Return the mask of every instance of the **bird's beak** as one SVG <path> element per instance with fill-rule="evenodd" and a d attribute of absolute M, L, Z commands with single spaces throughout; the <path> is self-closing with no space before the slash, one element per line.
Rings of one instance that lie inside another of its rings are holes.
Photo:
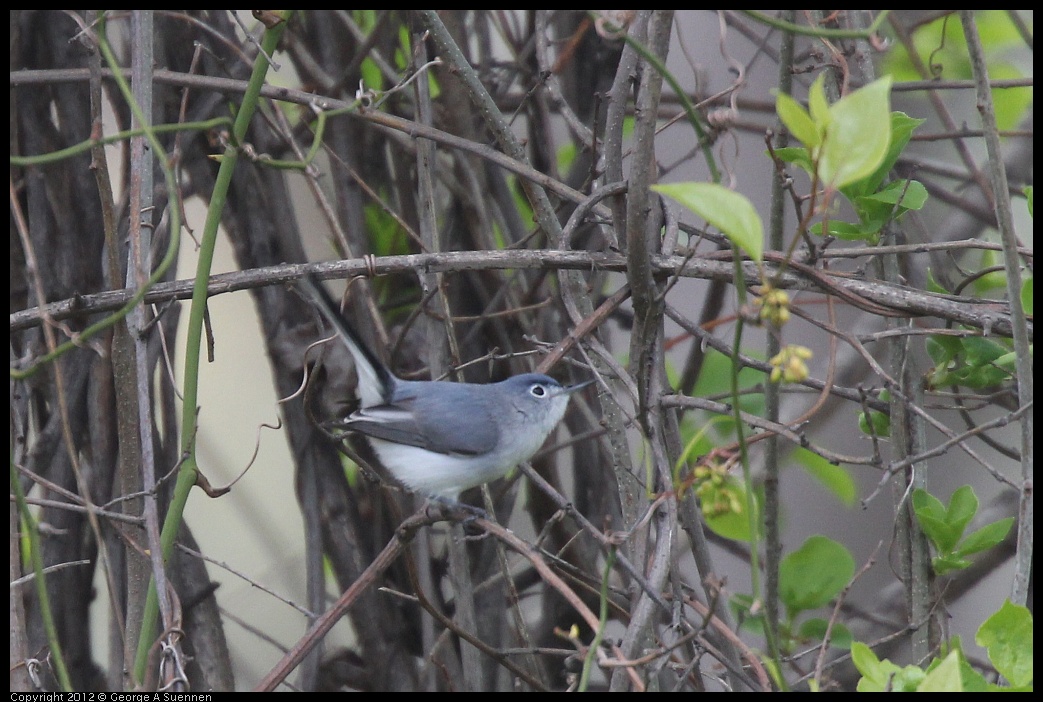
<path fill-rule="evenodd" d="M 573 385 L 564 388 L 565 393 L 571 394 L 580 390 L 590 385 L 595 382 L 595 379 L 591 379 L 586 381 Z"/>

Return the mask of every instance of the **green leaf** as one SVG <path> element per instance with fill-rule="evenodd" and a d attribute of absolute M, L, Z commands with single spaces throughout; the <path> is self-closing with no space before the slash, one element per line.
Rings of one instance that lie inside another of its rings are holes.
<path fill-rule="evenodd" d="M 927 291 L 943 294 L 948 294 L 951 292 L 935 279 L 933 272 L 929 267 L 927 273 Z"/>
<path fill-rule="evenodd" d="M 956 337 L 945 335 L 930 335 L 925 342 L 925 349 L 935 365 L 941 367 L 947 366 L 957 355 L 961 351 L 962 347 L 959 341 Z"/>
<path fill-rule="evenodd" d="M 1033 90 L 1028 87 L 994 91 L 994 110 L 998 130 L 1009 130 L 1018 128 L 1033 100 Z M 1025 72 L 1019 67 L 1008 62 L 990 60 L 988 70 L 990 80 L 1020 79 L 1026 77 Z"/>
<path fill-rule="evenodd" d="M 733 243 L 755 260 L 760 261 L 762 257 L 763 245 L 763 229 L 761 219 L 750 200 L 741 194 L 714 183 L 685 182 L 685 183 L 654 185 L 652 189 L 676 200 L 717 228 Z"/>
<path fill-rule="evenodd" d="M 857 670 L 864 676 L 869 675 L 871 671 L 878 667 L 881 662 L 869 646 L 862 642 L 857 641 L 852 645 L 851 652 L 851 659 Z"/>
<path fill-rule="evenodd" d="M 741 481 L 728 477 L 722 486 L 709 486 L 704 491 L 699 493 L 704 518 L 708 527 L 717 534 L 725 538 L 748 543 L 751 541 L 750 520 L 746 511 L 746 487 Z M 754 506 L 759 515 L 753 520 L 755 524 L 760 524 L 760 503 L 755 492 Z M 714 507 L 718 500 L 730 506 L 729 511 L 716 511 Z"/>
<path fill-rule="evenodd" d="M 867 184 L 874 189 L 886 178 L 908 144 L 915 130 L 927 120 L 914 118 L 900 111 L 895 111 L 890 114 L 891 132 L 891 140 L 887 154 L 877 172 L 872 176 Z"/>
<path fill-rule="evenodd" d="M 819 129 L 825 129 L 829 125 L 833 118 L 825 92 L 824 86 L 825 78 L 825 72 L 821 72 L 815 79 L 809 89 L 808 103 L 811 117 Z"/>
<path fill-rule="evenodd" d="M 1029 276 L 1023 280 L 1021 291 L 1021 300 L 1024 313 L 1028 315 L 1033 315 L 1033 277 Z"/>
<path fill-rule="evenodd" d="M 850 581 L 854 573 L 855 563 L 847 549 L 842 545 L 824 536 L 817 535 L 808 538 L 798 550 L 786 556 L 780 564 L 779 579 L 780 597 L 791 616 L 801 611 L 817 608 L 828 604 Z"/>
<path fill-rule="evenodd" d="M 858 412 L 858 427 L 863 434 L 885 438 L 890 436 L 890 419 L 888 414 L 872 410 L 868 412 L 868 422 L 866 412 L 862 411 Z"/>
<path fill-rule="evenodd" d="M 360 66 L 360 76 L 366 89 L 379 90 L 383 89 L 383 77 L 377 64 L 371 59 L 367 57 Z M 355 21 L 364 34 L 370 34 L 377 25 L 377 13 L 372 10 L 353 10 L 352 14 Z M 408 33 L 400 33 L 400 47 L 403 40 L 408 47 Z M 398 67 L 404 69 L 404 64 Z M 409 55 L 408 50 L 405 55 Z"/>
<path fill-rule="evenodd" d="M 818 168 L 820 181 L 837 189 L 873 174 L 881 164 L 888 151 L 891 135 L 889 96 L 892 79 L 885 76 L 842 98 L 829 108 L 831 120 L 827 126 L 824 141 L 819 155 Z"/>
<path fill-rule="evenodd" d="M 939 553 L 932 563 L 938 575 L 967 567 L 971 563 L 964 557 L 995 546 L 1005 538 L 1013 523 L 1013 518 L 999 520 L 976 531 L 964 539 L 962 534 L 977 512 L 979 504 L 978 499 L 972 488 L 966 485 L 954 491 L 946 508 L 938 499 L 918 487 L 912 494 L 912 503 L 914 511 L 923 531 Z"/>
<path fill-rule="evenodd" d="M 823 641 L 829 621 L 821 618 L 810 618 L 802 623 L 798 629 L 798 636 L 807 641 Z M 853 637 L 849 629 L 842 624 L 838 622 L 835 623 L 831 632 L 830 645 L 836 648 L 848 650 L 852 647 Z"/>
<path fill-rule="evenodd" d="M 990 660 L 998 672 L 1017 688 L 1031 684 L 1033 680 L 1033 617 L 1029 609 L 1006 600 L 1000 609 L 986 620 L 976 633 L 975 640 L 978 644 L 986 649 Z"/>
<path fill-rule="evenodd" d="M 828 223 L 828 233 L 838 239 L 848 241 L 863 241 L 873 244 L 877 241 L 879 232 L 884 223 L 883 219 L 870 222 L 863 221 L 857 224 L 831 219 Z M 812 234 L 822 236 L 822 222 L 810 226 L 809 230 Z"/>
<path fill-rule="evenodd" d="M 857 641 L 852 645 L 851 653 L 852 662 L 862 676 L 857 685 L 857 691 L 862 692 L 882 691 L 889 683 L 891 676 L 900 669 L 888 660 L 880 661 L 870 647 L 864 643 Z"/>
<path fill-rule="evenodd" d="M 932 567 L 936 575 L 940 576 L 945 575 L 951 572 L 965 569 L 972 565 L 970 561 L 951 554 L 946 554 L 932 559 Z"/>
<path fill-rule="evenodd" d="M 959 543 L 955 553 L 960 556 L 968 556 L 991 548 L 1002 542 L 1010 531 L 1014 522 L 1014 517 L 1001 519 L 986 525 L 970 534 Z"/>
<path fill-rule="evenodd" d="M 822 134 L 809 114 L 797 101 L 787 94 L 780 92 L 776 96 L 776 109 L 780 119 L 784 125 L 793 136 L 810 149 L 816 147 L 821 143 Z"/>
<path fill-rule="evenodd" d="M 994 388 L 1010 379 L 1010 374 L 1004 370 L 990 366 L 968 366 L 954 370 L 948 375 L 952 383 L 979 390 Z"/>
<path fill-rule="evenodd" d="M 857 692 L 881 692 L 888 690 L 899 692 L 914 691 L 925 675 L 923 671 L 914 665 L 901 668 L 887 659 L 879 660 L 870 648 L 862 642 L 856 642 L 851 646 L 852 661 L 862 676 L 857 685 Z"/>
<path fill-rule="evenodd" d="M 897 672 L 891 681 L 890 687 L 893 692 L 915 692 L 927 674 L 918 667 L 913 665 L 908 665 Z"/>
<path fill-rule="evenodd" d="M 730 380 L 733 366 L 731 358 L 710 348 L 704 358 L 703 367 L 692 393 L 694 397 L 710 397 L 730 393 Z M 712 421 L 718 437 L 732 437 L 735 433 L 734 418 L 730 415 L 709 414 L 700 412 L 703 423 Z M 759 416 L 764 414 L 764 400 L 763 393 L 741 393 L 739 402 L 740 410 Z M 751 368 L 744 366 L 739 371 L 739 386 L 741 390 L 758 387 L 764 377 Z"/>
<path fill-rule="evenodd" d="M 754 631 L 759 633 L 763 633 L 764 607 L 759 605 L 754 612 L 754 600 L 751 595 L 743 593 L 738 593 L 729 598 L 729 606 L 737 620 L 741 620 L 743 629 L 749 631 Z"/>
<path fill-rule="evenodd" d="M 912 498 L 912 504 L 917 515 L 922 515 L 945 523 L 945 507 L 942 502 L 922 488 L 917 488 L 913 491 Z"/>
<path fill-rule="evenodd" d="M 759 599 L 755 608 L 753 596 L 746 594 L 740 593 L 732 596 L 729 600 L 729 606 L 740 624 L 740 629 L 760 637 L 765 636 L 765 620 L 763 603 Z M 786 622 L 779 622 L 779 639 L 785 640 L 789 638 L 789 634 Z"/>
<path fill-rule="evenodd" d="M 991 365 L 1011 376 L 1016 372 L 1016 360 L 1017 356 L 1015 352 L 1009 352 L 993 360 Z"/>
<path fill-rule="evenodd" d="M 977 511 L 979 504 L 978 499 L 970 485 L 964 485 L 954 491 L 950 499 L 946 517 L 948 522 L 962 533 L 973 518 Z"/>
<path fill-rule="evenodd" d="M 982 337 L 963 337 L 962 343 L 967 363 L 973 366 L 982 366 L 991 363 L 1008 352 L 1008 348 L 990 339 Z"/>
<path fill-rule="evenodd" d="M 850 473 L 843 468 L 831 463 L 821 456 L 799 446 L 793 453 L 793 458 L 814 478 L 840 499 L 845 505 L 850 506 L 854 504 L 857 498 L 857 487 Z"/>
<path fill-rule="evenodd" d="M 841 190 L 847 198 L 853 202 L 859 197 L 871 194 L 877 191 L 883 181 L 889 177 L 890 172 L 907 145 L 914 130 L 926 120 L 914 119 L 899 111 L 895 111 L 890 114 L 891 136 L 890 143 L 886 154 L 878 168 L 870 175 L 845 187 Z"/>
<path fill-rule="evenodd" d="M 800 147 L 783 147 L 774 150 L 774 154 L 781 160 L 787 163 L 793 163 L 804 169 L 810 176 L 814 171 L 814 166 L 809 152 L 806 148 Z"/>
<path fill-rule="evenodd" d="M 905 212 L 900 207 L 860 197 L 854 204 L 861 226 L 876 235 L 886 223 L 895 219 Z"/>
<path fill-rule="evenodd" d="M 917 687 L 917 692 L 963 692 L 963 683 L 959 652 L 954 650 L 950 652 L 940 664 L 927 673 L 922 681 Z"/>
<path fill-rule="evenodd" d="M 946 509 L 939 500 L 920 487 L 913 491 L 912 502 L 915 514 L 925 534 L 940 554 L 945 555 L 950 554 L 962 535 L 962 528 L 955 527 L 950 523 Z"/>
<path fill-rule="evenodd" d="M 371 248 L 374 254 L 382 256 L 408 253 L 409 240 L 399 221 L 390 215 L 386 208 L 367 203 L 363 209 L 364 221 Z"/>
<path fill-rule="evenodd" d="M 856 199 L 856 205 L 862 204 L 866 202 L 879 202 L 890 206 L 896 216 L 908 210 L 921 210 L 929 196 L 923 183 L 913 180 L 907 181 L 903 180 L 892 182 L 882 190 L 870 195 L 865 195 Z"/>
<path fill-rule="evenodd" d="M 941 556 L 946 556 L 951 554 L 959 540 L 961 533 L 943 520 L 937 519 L 931 516 L 917 513 L 918 520 L 924 532 Z"/>
<path fill-rule="evenodd" d="M 960 668 L 964 692 L 980 692 L 989 691 L 989 684 L 982 675 L 969 664 L 963 651 L 961 637 L 954 636 L 946 642 L 943 640 L 940 655 L 947 655 L 951 652 L 959 652 Z M 927 668 L 928 674 L 944 662 L 936 657 Z"/>
<path fill-rule="evenodd" d="M 955 554 L 961 556 L 968 556 L 992 548 L 1002 541 L 1010 533 L 1014 523 L 1014 516 L 1009 516 L 996 521 L 968 534 L 956 549 Z"/>
<path fill-rule="evenodd" d="M 980 260 L 979 269 L 983 270 L 987 268 L 994 269 L 977 277 L 973 283 L 974 294 L 981 296 L 988 296 L 990 292 L 995 291 L 1006 290 L 1006 273 L 1003 268 L 1001 252 L 986 249 L 980 251 Z"/>

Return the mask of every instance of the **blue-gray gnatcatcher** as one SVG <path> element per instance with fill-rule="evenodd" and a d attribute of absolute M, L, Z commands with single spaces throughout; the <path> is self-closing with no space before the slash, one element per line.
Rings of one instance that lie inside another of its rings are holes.
<path fill-rule="evenodd" d="M 308 274 L 299 283 L 348 347 L 357 370 L 360 407 L 337 425 L 365 435 L 383 466 L 404 486 L 426 496 L 435 496 L 455 501 L 461 491 L 501 477 L 521 462 L 528 460 L 539 448 L 564 415 L 571 394 L 594 381 L 566 387 L 544 374 L 526 373 L 496 383 L 480 384 L 439 381 L 410 381 L 397 378 L 362 341 L 341 314 L 324 287 Z"/>

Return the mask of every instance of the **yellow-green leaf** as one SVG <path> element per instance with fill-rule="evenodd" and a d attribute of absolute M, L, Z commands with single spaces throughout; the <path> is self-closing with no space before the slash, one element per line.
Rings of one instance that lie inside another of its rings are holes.
<path fill-rule="evenodd" d="M 763 228 L 761 219 L 750 200 L 741 194 L 714 183 L 686 182 L 682 183 L 655 185 L 652 189 L 676 200 L 718 229 L 733 243 L 755 260 L 761 261 L 763 248 Z"/>
<path fill-rule="evenodd" d="M 821 141 L 821 133 L 807 111 L 795 100 L 790 96 L 781 92 L 776 95 L 776 109 L 780 119 L 793 136 L 810 149 L 818 146 Z"/>
<path fill-rule="evenodd" d="M 889 100 L 891 77 L 884 77 L 842 98 L 830 108 L 831 120 L 826 128 L 825 137 L 819 156 L 819 177 L 823 183 L 838 188 L 871 175 L 879 166 L 887 154 L 891 136 L 890 105 Z"/>

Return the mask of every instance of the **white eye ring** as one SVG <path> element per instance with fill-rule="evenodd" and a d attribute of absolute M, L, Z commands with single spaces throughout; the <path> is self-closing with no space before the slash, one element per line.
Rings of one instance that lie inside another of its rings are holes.
<path fill-rule="evenodd" d="M 541 384 L 537 383 L 530 386 L 530 393 L 535 397 L 541 398 L 547 396 L 547 390 L 545 386 Z"/>

